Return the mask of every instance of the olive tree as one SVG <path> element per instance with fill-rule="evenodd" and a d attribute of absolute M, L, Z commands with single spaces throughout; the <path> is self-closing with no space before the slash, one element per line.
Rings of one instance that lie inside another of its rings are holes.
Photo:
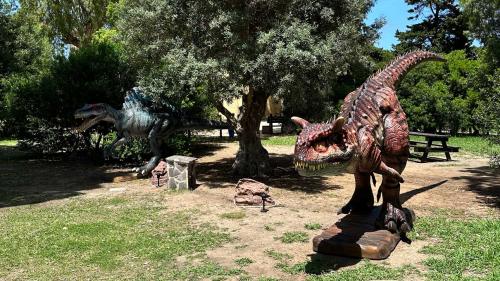
<path fill-rule="evenodd" d="M 239 139 L 239 147 L 233 167 L 235 173 L 241 175 L 253 175 L 266 174 L 269 170 L 269 157 L 258 136 L 259 124 L 264 114 L 267 98 L 271 96 L 289 99 L 299 96 L 313 97 L 326 89 L 337 76 L 345 74 L 352 62 L 362 60 L 365 46 L 372 45 L 376 32 L 376 26 L 366 26 L 363 21 L 372 4 L 372 0 L 318 0 L 314 1 L 296 0 L 222 0 L 218 1 L 172 0 L 125 0 L 117 25 L 130 60 L 139 70 L 142 84 L 154 97 L 171 101 L 194 100 L 196 95 L 206 95 L 220 112 L 235 123 Z M 236 119 L 222 107 L 222 101 L 241 97 L 243 102 Z"/>
<path fill-rule="evenodd" d="M 50 32 L 52 37 L 57 38 L 65 44 L 70 44 L 77 48 L 90 43 L 95 32 L 102 28 L 111 24 L 110 13 L 117 4 L 118 0 L 19 0 L 22 10 L 29 13 L 45 25 Z"/>

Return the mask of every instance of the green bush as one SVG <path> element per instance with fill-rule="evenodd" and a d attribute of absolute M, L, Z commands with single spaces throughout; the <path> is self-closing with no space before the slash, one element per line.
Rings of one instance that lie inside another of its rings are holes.
<path fill-rule="evenodd" d="M 79 146 L 78 138 L 87 138 L 82 142 L 84 148 L 89 149 L 90 137 L 91 133 L 105 134 L 109 132 L 110 126 L 102 125 L 92 128 L 90 133 L 79 136 L 73 134 L 69 128 L 74 127 L 81 120 L 75 120 L 73 116 L 74 111 L 87 103 L 94 103 L 105 102 L 120 109 L 125 91 L 133 86 L 134 80 L 133 72 L 128 68 L 121 55 L 118 47 L 111 43 L 99 42 L 81 48 L 71 52 L 68 57 L 61 56 L 52 60 L 49 69 L 44 73 L 38 76 L 31 76 L 23 74 L 11 75 L 6 81 L 6 101 L 10 119 L 7 119 L 9 126 L 16 129 L 16 133 L 23 141 L 25 147 L 30 147 L 37 152 L 53 152 L 70 151 Z"/>
<path fill-rule="evenodd" d="M 132 162 L 148 160 L 151 155 L 149 140 L 145 138 L 132 138 L 125 144 L 115 149 L 112 154 L 117 160 L 127 162 Z M 174 154 L 190 155 L 191 142 L 186 133 L 181 132 L 173 135 L 163 141 L 161 149 L 163 156 L 167 157 Z M 109 132 L 103 139 L 102 149 L 103 148 L 111 144 L 116 137 L 116 132 Z"/>
<path fill-rule="evenodd" d="M 22 140 L 19 143 L 19 147 L 24 150 L 29 150 L 38 153 L 47 153 L 51 154 L 68 152 L 74 150 L 79 143 L 77 135 L 71 132 L 66 128 L 58 126 L 47 124 L 44 120 L 36 118 L 30 118 L 26 120 L 26 127 L 24 131 Z"/>

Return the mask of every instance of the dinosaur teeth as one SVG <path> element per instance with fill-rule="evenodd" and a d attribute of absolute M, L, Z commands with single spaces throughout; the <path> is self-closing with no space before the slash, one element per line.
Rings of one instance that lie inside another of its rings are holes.
<path fill-rule="evenodd" d="M 295 168 L 302 169 L 306 169 L 312 171 L 317 171 L 323 169 L 327 167 L 328 163 L 312 163 L 304 162 L 299 160 L 294 163 Z"/>

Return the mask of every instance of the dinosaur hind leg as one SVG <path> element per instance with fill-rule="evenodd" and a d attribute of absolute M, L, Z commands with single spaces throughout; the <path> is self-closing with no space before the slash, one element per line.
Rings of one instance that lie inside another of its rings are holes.
<path fill-rule="evenodd" d="M 166 132 L 160 136 L 162 122 L 158 122 L 155 127 L 151 131 L 148 136 L 150 144 L 150 148 L 153 155 L 147 164 L 137 169 L 138 176 L 143 177 L 148 176 L 151 172 L 159 163 L 161 159 L 161 139 L 171 134 L 173 132 Z"/>
<path fill-rule="evenodd" d="M 400 183 L 397 178 L 390 176 L 384 175 L 380 188 L 383 198 L 382 209 L 377 220 L 377 225 L 378 227 L 387 229 L 392 232 L 406 233 L 412 230 L 413 215 L 403 209 L 400 200 Z M 396 171 L 403 171 L 406 161 L 406 156 L 399 157 L 386 157 L 384 161 L 388 163 L 388 166 L 392 166 Z"/>
<path fill-rule="evenodd" d="M 399 104 L 392 104 L 395 110 L 385 116 L 384 121 L 385 134 L 382 159 L 385 169 L 389 173 L 383 173 L 383 179 L 380 188 L 383 198 L 382 210 L 377 220 L 377 225 L 382 228 L 385 228 L 393 232 L 398 232 L 403 234 L 411 230 L 412 226 L 413 216 L 405 212 L 401 205 L 400 198 L 400 182 L 402 182 L 402 177 L 400 176 L 404 169 L 409 155 L 408 128 L 406 117 Z M 395 102 L 398 98 L 394 96 Z"/>
<path fill-rule="evenodd" d="M 342 213 L 346 214 L 351 212 L 352 213 L 367 213 L 371 211 L 374 203 L 373 193 L 372 192 L 370 182 L 370 173 L 356 172 L 355 175 L 355 181 L 356 185 L 355 190 L 349 202 L 345 206 L 340 209 L 338 213 Z"/>
<path fill-rule="evenodd" d="M 136 169 L 139 177 L 144 177 L 148 176 L 151 172 L 159 163 L 161 159 L 161 148 L 160 150 L 161 142 L 156 139 L 150 139 L 150 145 L 153 155 L 150 159 L 147 164 L 141 167 Z"/>

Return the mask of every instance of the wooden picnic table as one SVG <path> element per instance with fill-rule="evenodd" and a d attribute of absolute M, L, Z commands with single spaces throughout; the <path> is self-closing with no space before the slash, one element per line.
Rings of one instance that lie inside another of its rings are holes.
<path fill-rule="evenodd" d="M 410 141 L 410 147 L 413 147 L 415 152 L 423 152 L 423 154 L 420 158 L 422 162 L 428 162 L 428 152 L 444 152 L 446 156 L 446 161 L 451 161 L 450 152 L 458 152 L 460 147 L 454 147 L 446 145 L 449 138 L 449 135 L 443 135 L 427 133 L 413 132 L 408 133 L 414 136 L 420 136 L 425 137 L 426 142 L 416 141 Z M 434 140 L 439 142 L 442 144 L 433 144 Z"/>
<path fill-rule="evenodd" d="M 283 124 L 286 120 L 287 119 L 283 116 L 274 116 L 271 114 L 270 114 L 267 119 L 267 123 L 269 124 L 269 129 L 268 133 L 272 135 L 274 134 L 273 127 L 273 123 L 281 123 L 281 130 L 280 132 L 282 135 L 283 131 Z"/>

